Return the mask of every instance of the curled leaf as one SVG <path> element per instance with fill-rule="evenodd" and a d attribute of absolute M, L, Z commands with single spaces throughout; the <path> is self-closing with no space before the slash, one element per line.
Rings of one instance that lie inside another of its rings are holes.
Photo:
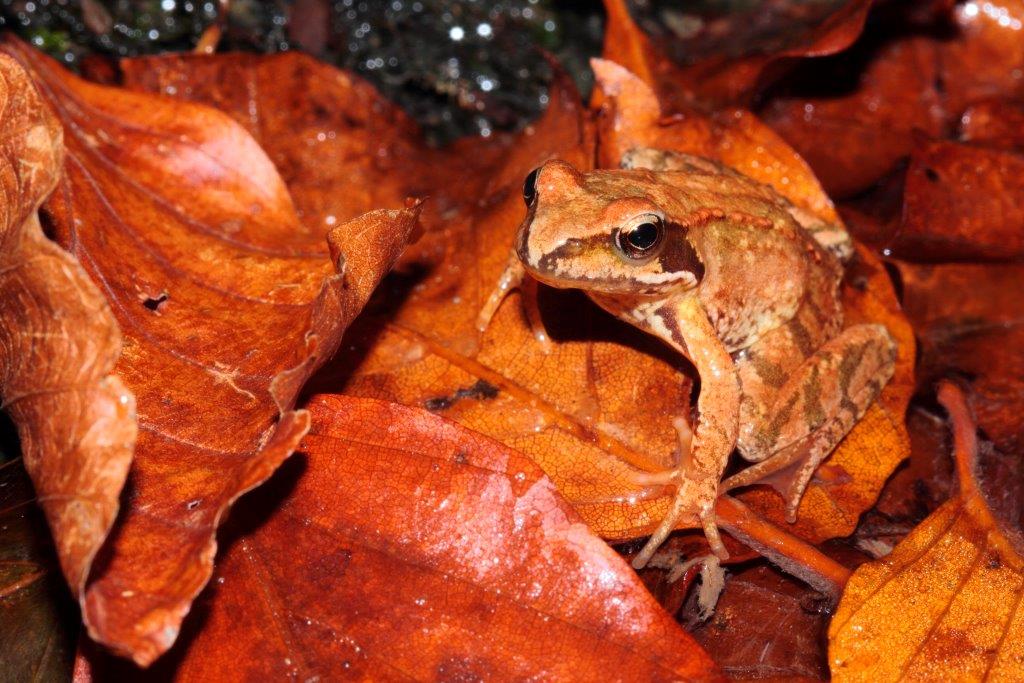
<path fill-rule="evenodd" d="M 75 595 L 81 599 L 93 558 L 106 537 L 118 511 L 119 496 L 131 462 L 136 433 L 134 397 L 113 372 L 121 347 L 121 335 L 107 302 L 76 259 L 44 236 L 36 211 L 60 178 L 63 150 L 61 125 L 38 95 L 26 71 L 11 56 L 0 54 L 0 95 L 4 144 L 0 162 L 0 181 L 5 199 L 0 214 L 0 366 L 3 370 L 0 385 L 4 406 L 18 427 L 24 460 L 55 538 L 62 570 Z"/>
<path fill-rule="evenodd" d="M 953 424 L 960 493 L 924 521 L 884 559 L 861 566 L 851 578 L 830 628 L 830 663 L 834 680 L 908 680 L 933 678 L 937 675 L 962 680 L 1018 680 L 1022 675 L 1024 643 L 1024 562 L 1019 528 L 992 508 L 992 495 L 999 496 L 1005 482 L 983 480 L 975 428 L 962 394 L 949 383 L 940 389 L 940 399 L 949 411 Z M 1020 513 L 1019 499 L 1012 511 Z"/>
<path fill-rule="evenodd" d="M 627 564 L 586 527 L 535 464 L 507 447 L 421 409 L 343 396 L 318 396 L 309 403 L 314 423 L 302 446 L 306 454 L 291 460 L 257 496 L 269 505 L 241 505 L 233 519 L 245 530 L 231 545 L 218 567 L 214 588 L 202 604 L 205 615 L 182 652 L 157 665 L 162 678 L 184 681 L 214 678 L 383 679 L 442 680 L 605 679 L 651 681 L 720 679 L 710 659 L 653 599 Z M 94 678 L 110 677 L 100 660 L 90 663 Z"/>
<path fill-rule="evenodd" d="M 337 348 L 341 333 L 364 303 L 369 287 L 399 253 L 415 221 L 415 211 L 354 221 L 345 228 L 356 235 L 345 276 L 335 275 L 322 230 L 302 225 L 274 165 L 245 130 L 223 114 L 203 106 L 83 82 L 22 44 L 7 42 L 3 49 L 25 66 L 64 127 L 67 156 L 64 177 L 44 210 L 58 240 L 78 258 L 105 295 L 124 334 L 124 349 L 115 370 L 138 398 L 139 437 L 123 512 L 86 589 L 83 614 L 90 636 L 145 665 L 173 644 L 181 620 L 210 576 L 216 546 L 213 534 L 225 510 L 241 494 L 262 482 L 292 451 L 308 427 L 308 414 L 292 408 L 304 379 Z"/>
<path fill-rule="evenodd" d="M 856 0 L 824 4 L 809 11 L 819 11 L 815 17 L 802 16 L 799 21 L 787 22 L 782 12 L 770 14 L 772 8 L 758 7 L 746 13 L 737 9 L 728 15 L 705 22 L 697 16 L 695 21 L 707 28 L 705 36 L 699 30 L 682 39 L 661 38 L 657 48 L 632 19 L 626 0 L 604 0 L 607 18 L 603 57 L 621 64 L 638 75 L 658 92 L 660 98 L 673 112 L 689 110 L 694 104 L 712 107 L 745 104 L 784 70 L 787 64 L 800 57 L 818 57 L 842 51 L 855 41 L 862 31 L 872 0 Z M 687 18 L 692 21 L 700 8 L 687 8 Z M 776 18 L 780 26 L 766 26 L 767 17 Z M 755 48 L 756 39 L 764 40 L 765 45 Z M 755 40 L 745 33 L 749 31 L 756 32 Z M 806 15 L 808 8 L 804 7 L 800 13 Z M 676 63 L 668 57 L 674 53 Z"/>

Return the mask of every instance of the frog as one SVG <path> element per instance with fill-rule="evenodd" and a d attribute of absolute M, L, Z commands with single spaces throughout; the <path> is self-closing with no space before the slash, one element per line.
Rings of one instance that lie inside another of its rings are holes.
<path fill-rule="evenodd" d="M 841 286 L 845 267 L 854 253 L 851 239 L 839 220 L 829 222 L 787 200 L 776 190 L 712 159 L 671 151 L 640 147 L 624 153 L 619 168 L 580 171 L 565 160 L 551 159 L 528 174 L 522 189 L 527 212 L 514 238 L 507 267 L 478 315 L 477 326 L 483 332 L 508 293 L 531 282 L 562 289 L 578 289 L 606 312 L 662 340 L 689 361 L 699 378 L 695 423 L 691 425 L 688 405 L 673 422 L 679 444 L 674 465 L 659 472 L 636 472 L 636 484 L 642 492 L 675 490 L 670 507 L 632 563 L 643 568 L 680 521 L 697 520 L 715 556 L 728 559 L 714 512 L 720 494 L 759 482 L 781 489 L 787 521 L 795 523 L 798 506 L 816 470 L 870 407 L 894 373 L 897 346 L 885 325 L 869 323 L 845 325 Z M 533 298 L 524 296 L 528 321 L 545 349 L 551 346 Z M 723 474 L 734 450 L 751 465 L 723 481 Z"/>

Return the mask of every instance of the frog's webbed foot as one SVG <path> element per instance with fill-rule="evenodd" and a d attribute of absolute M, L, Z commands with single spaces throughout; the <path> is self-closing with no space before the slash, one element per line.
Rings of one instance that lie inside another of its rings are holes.
<path fill-rule="evenodd" d="M 697 480 L 676 475 L 678 479 L 676 492 L 670 509 L 641 550 L 632 560 L 632 566 L 637 569 L 643 568 L 676 527 L 679 522 L 688 517 L 697 516 L 712 551 L 721 560 L 728 559 L 729 555 L 723 543 L 717 526 L 714 509 L 714 504 L 718 494 L 718 480 L 713 478 Z M 710 500 L 710 503 L 697 503 L 703 500 Z"/>
<path fill-rule="evenodd" d="M 543 353 L 551 353 L 552 345 L 540 315 L 538 301 L 537 282 L 531 278 L 527 277 L 525 269 L 517 255 L 513 252 L 495 288 L 485 302 L 478 315 L 476 322 L 477 329 L 482 333 L 486 330 L 501 304 L 514 289 L 520 289 L 527 320 L 534 337 L 541 346 Z"/>
<path fill-rule="evenodd" d="M 821 461 L 830 454 L 835 445 L 850 427 L 837 420 L 825 425 L 813 435 L 775 453 L 772 457 L 749 467 L 721 482 L 723 492 L 757 483 L 768 485 L 777 490 L 785 502 L 785 515 L 788 523 L 795 523 L 798 509 L 804 493 Z"/>

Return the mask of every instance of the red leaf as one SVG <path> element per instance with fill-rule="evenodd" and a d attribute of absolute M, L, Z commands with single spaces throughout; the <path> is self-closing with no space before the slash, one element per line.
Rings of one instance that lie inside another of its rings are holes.
<path fill-rule="evenodd" d="M 160 661 L 154 674 L 180 680 L 271 678 L 463 680 L 707 680 L 719 678 L 709 658 L 657 604 L 625 562 L 591 532 L 535 464 L 511 449 L 430 413 L 370 399 L 320 395 L 309 404 L 314 424 L 304 443 L 305 459 L 294 459 L 251 502 L 274 495 L 272 504 L 240 506 L 256 517 L 238 521 L 248 526 L 273 510 L 257 529 L 244 534 L 226 552 L 195 633 L 177 659 Z M 80 662 L 80 681 L 90 667 L 95 678 L 109 677 L 108 661 Z"/>

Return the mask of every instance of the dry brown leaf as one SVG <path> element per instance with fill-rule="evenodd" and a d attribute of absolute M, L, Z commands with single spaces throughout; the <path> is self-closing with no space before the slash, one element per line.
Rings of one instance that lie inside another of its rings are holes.
<path fill-rule="evenodd" d="M 82 597 L 90 567 L 118 512 L 118 499 L 131 462 L 136 433 L 134 397 L 112 373 L 121 348 L 121 336 L 107 302 L 74 258 L 43 235 L 37 211 L 60 177 L 63 151 L 61 126 L 37 94 L 28 75 L 12 57 L 0 54 L 0 105 L 3 111 L 3 152 L 0 158 L 0 182 L 5 200 L 0 217 L 0 364 L 3 370 L 0 385 L 4 406 L 18 427 L 24 460 L 55 538 L 63 572 L 76 597 Z"/>
<path fill-rule="evenodd" d="M 1015 151 L 947 141 L 921 142 L 914 150 L 906 174 L 902 219 L 886 246 L 895 256 L 917 260 L 996 260 L 1024 258 L 1024 154 Z"/>
<path fill-rule="evenodd" d="M 730 574 L 713 616 L 706 622 L 691 629 L 695 639 L 702 644 L 730 680 L 821 681 L 828 670 L 819 650 L 825 633 L 828 617 L 829 599 L 798 581 L 782 574 L 771 567 L 759 565 L 738 568 L 735 574 Z"/>
<path fill-rule="evenodd" d="M 604 58 L 618 63 L 635 73 L 655 90 L 666 107 L 674 113 L 689 111 L 694 105 L 713 108 L 749 103 L 756 93 L 785 69 L 787 64 L 800 57 L 818 57 L 843 51 L 860 36 L 872 0 L 846 0 L 822 17 L 818 17 L 801 27 L 791 27 L 781 44 L 766 52 L 735 53 L 749 46 L 740 34 L 742 27 L 726 25 L 721 21 L 708 30 L 717 36 L 729 35 L 727 54 L 713 54 L 704 49 L 693 63 L 686 65 L 675 64 L 665 54 L 654 48 L 649 37 L 643 33 L 632 18 L 626 0 L 604 0 L 607 17 L 603 53 Z M 749 18 L 737 10 L 726 20 L 749 23 Z"/>
<path fill-rule="evenodd" d="M 83 616 L 91 636 L 142 664 L 149 663 L 172 644 L 192 600 L 209 579 L 215 550 L 214 531 L 224 511 L 239 495 L 260 483 L 290 454 L 308 427 L 308 414 L 291 409 L 298 391 L 310 373 L 337 347 L 341 332 L 361 307 L 374 283 L 400 251 L 415 221 L 415 211 L 374 214 L 343 227 L 354 247 L 345 253 L 345 277 L 335 276 L 322 229 L 310 229 L 298 221 L 288 192 L 269 159 L 241 127 L 214 109 L 87 83 L 19 43 L 7 42 L 3 49 L 25 66 L 64 127 L 67 152 L 64 177 L 44 211 L 58 241 L 78 257 L 110 303 L 124 336 L 124 350 L 115 370 L 138 398 L 139 436 L 124 510 L 96 565 L 85 598 Z"/>
<path fill-rule="evenodd" d="M 1024 560 L 1017 518 L 1010 523 L 991 508 L 992 496 L 999 496 L 1007 481 L 984 480 L 973 421 L 961 391 L 948 384 L 940 388 L 940 398 L 949 412 L 953 423 L 960 493 L 917 527 L 886 559 L 861 566 L 850 580 L 830 629 L 830 661 L 834 680 L 1020 680 L 1024 672 Z M 1020 513 L 1020 499 L 1015 501 L 1015 512 Z"/>
<path fill-rule="evenodd" d="M 1020 98 L 1024 93 L 1024 42 L 1020 38 L 1024 9 L 1022 0 L 1010 0 L 997 4 L 978 2 L 948 3 L 922 26 L 911 3 L 889 3 L 878 8 L 863 39 L 848 52 L 831 59 L 810 63 L 805 71 L 779 89 L 760 111 L 767 122 L 807 159 L 834 199 L 849 197 L 873 185 L 913 150 L 915 129 L 934 137 L 951 132 L 966 109 L 976 101 L 989 98 Z"/>
<path fill-rule="evenodd" d="M 721 680 L 711 660 L 653 599 L 627 564 L 586 527 L 535 464 L 507 447 L 421 409 L 341 396 L 320 396 L 308 404 L 314 420 L 301 455 L 285 465 L 272 482 L 236 509 L 231 528 L 242 531 L 218 565 L 216 582 L 200 605 L 204 617 L 183 640 L 184 649 L 159 662 L 152 674 L 160 680 L 182 680 L 296 678 L 300 680 L 607 680 L 640 681 Z M 77 680 L 137 679 L 138 672 L 95 657 L 80 661 Z"/>

